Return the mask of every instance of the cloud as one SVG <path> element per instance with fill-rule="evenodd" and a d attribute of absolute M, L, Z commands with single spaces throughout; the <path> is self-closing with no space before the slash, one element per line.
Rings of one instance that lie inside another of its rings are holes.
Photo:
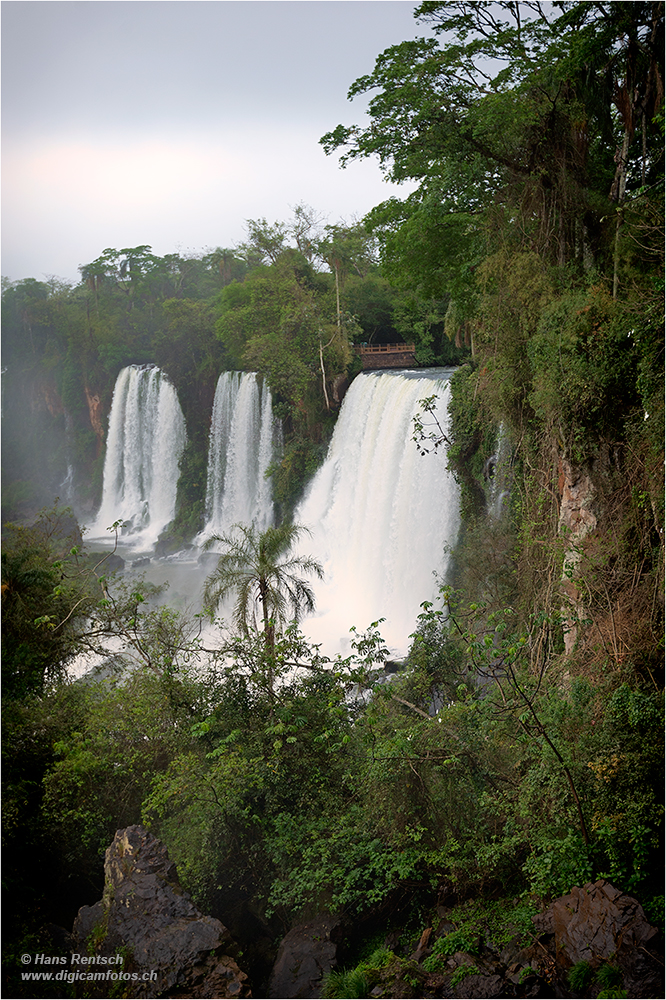
<path fill-rule="evenodd" d="M 139 137 L 73 135 L 41 142 L 15 141 L 4 153 L 3 185 L 11 197 L 4 197 L 4 244 L 10 251 L 3 256 L 3 273 L 15 278 L 26 276 L 19 248 L 34 239 L 53 244 L 51 272 L 75 280 L 77 265 L 93 260 L 105 247 L 150 244 L 157 253 L 173 252 L 178 246 L 198 250 L 217 245 L 230 246 L 244 237 L 244 220 L 264 216 L 271 220 L 288 218 L 291 207 L 303 201 L 331 217 L 332 222 L 364 212 L 397 189 L 384 183 L 375 164 L 360 162 L 341 172 L 335 158 L 326 158 L 312 129 L 301 126 L 265 126 L 258 129 L 255 123 L 252 127 L 230 129 L 217 137 L 195 131 Z"/>
<path fill-rule="evenodd" d="M 50 273 L 76 280 L 77 265 L 92 260 L 106 247 L 151 243 L 156 253 L 233 244 L 243 238 L 245 218 L 285 219 L 300 201 L 311 205 L 335 221 L 364 213 L 391 193 L 375 162 L 358 163 L 341 172 L 335 158 L 326 158 L 317 139 L 338 124 L 362 121 L 366 100 L 346 101 L 346 91 L 355 77 L 370 70 L 382 49 L 414 34 L 413 3 L 354 0 L 347 2 L 177 2 L 104 2 L 17 2 L 2 4 L 3 84 L 3 273 L 13 279 Z"/>

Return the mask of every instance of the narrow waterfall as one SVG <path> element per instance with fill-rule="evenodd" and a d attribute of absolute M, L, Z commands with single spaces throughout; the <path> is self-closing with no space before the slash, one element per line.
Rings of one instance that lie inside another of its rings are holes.
<path fill-rule="evenodd" d="M 405 653 L 423 601 L 433 599 L 437 592 L 436 574 L 444 576 L 447 564 L 447 547 L 455 542 L 459 518 L 458 488 L 448 469 L 444 446 L 421 456 L 413 440 L 413 417 L 421 409 L 420 400 L 437 393 L 436 415 L 443 430 L 448 426 L 449 369 L 361 374 L 354 380 L 344 400 L 326 460 L 314 478 L 294 517 L 295 523 L 307 526 L 313 534 L 302 541 L 301 550 L 319 559 L 325 570 L 325 581 L 313 584 L 317 600 L 317 615 L 303 623 L 304 630 L 314 641 L 324 643 L 325 651 L 343 649 L 352 625 L 362 630 L 381 617 L 387 619 L 381 627 L 382 635 L 397 656 Z"/>
<path fill-rule="evenodd" d="M 501 423 L 498 430 L 494 453 L 487 461 L 484 470 L 486 485 L 488 512 L 493 520 L 498 521 L 506 512 L 509 504 L 512 471 L 511 466 L 511 450 L 509 438 L 503 423 Z"/>
<path fill-rule="evenodd" d="M 64 449 L 66 465 L 66 473 L 64 478 L 58 488 L 59 497 L 66 505 L 72 505 L 75 501 L 75 477 L 73 459 L 73 439 L 72 418 L 69 412 L 65 410 L 65 440 Z"/>
<path fill-rule="evenodd" d="M 273 417 L 271 392 L 266 384 L 261 385 L 255 373 L 223 372 L 218 379 L 212 412 L 209 451 L 206 506 L 207 523 L 199 540 L 227 531 L 236 523 L 253 524 L 262 531 L 272 523 L 274 517 L 271 485 L 266 473 L 273 458 L 277 426 Z"/>
<path fill-rule="evenodd" d="M 116 381 L 110 414 L 104 470 L 102 503 L 94 525 L 90 529 L 92 536 L 104 536 L 108 527 L 118 519 L 124 522 L 123 532 L 135 535 L 136 545 L 149 546 L 156 542 L 161 532 L 174 517 L 179 464 L 186 441 L 185 422 L 176 392 L 161 370 L 152 366 L 131 366 L 121 370 Z"/>

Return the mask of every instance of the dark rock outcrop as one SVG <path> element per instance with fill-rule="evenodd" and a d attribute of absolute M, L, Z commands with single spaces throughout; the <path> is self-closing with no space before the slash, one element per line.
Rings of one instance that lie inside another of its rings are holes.
<path fill-rule="evenodd" d="M 89 555 L 89 561 L 94 565 L 99 565 L 100 571 L 106 575 L 115 572 L 120 572 L 124 570 L 126 565 L 125 560 L 115 553 L 91 552 Z"/>
<path fill-rule="evenodd" d="M 638 901 L 622 892 L 607 881 L 600 880 L 594 883 L 588 883 L 582 888 L 574 887 L 569 894 L 554 901 L 546 911 L 534 918 L 535 927 L 544 937 L 559 969 L 565 971 L 578 962 L 586 961 L 594 968 L 609 959 L 622 970 L 625 988 L 631 997 L 650 997 L 662 995 L 663 957 L 656 951 L 661 934 L 648 922 Z"/>
<path fill-rule="evenodd" d="M 463 980 L 456 988 L 456 995 L 461 998 L 469 998 L 469 1000 L 486 1000 L 486 998 L 493 998 L 506 996 L 504 979 L 498 975 L 470 975 Z"/>
<path fill-rule="evenodd" d="M 316 998 L 321 996 L 320 987 L 322 977 L 335 964 L 337 955 L 337 942 L 340 932 L 339 920 L 335 917 L 327 915 L 292 928 L 281 942 L 276 961 L 269 980 L 268 998 Z"/>
<path fill-rule="evenodd" d="M 415 966 L 407 983 L 419 978 L 421 990 L 412 992 L 403 985 L 405 960 L 397 959 L 379 973 L 379 984 L 370 996 L 393 997 L 474 998 L 509 997 L 520 998 L 597 997 L 601 988 L 596 975 L 604 970 L 619 975 L 618 986 L 629 997 L 644 998 L 664 996 L 662 942 L 661 933 L 649 924 L 638 901 L 622 892 L 607 881 L 601 880 L 573 889 L 533 918 L 534 934 L 518 930 L 510 939 L 502 937 L 498 944 L 481 932 L 472 953 L 459 951 L 446 958 L 442 956 L 436 972 L 432 963 L 423 964 L 424 959 L 437 952 L 436 941 L 457 929 L 448 919 L 449 909 L 438 906 L 438 915 L 443 918 L 433 934 L 426 928 L 408 962 Z M 568 975 L 573 966 L 582 962 L 588 963 L 590 980 L 582 992 L 572 993 Z M 387 947 L 396 947 L 396 936 L 387 941 Z"/>
<path fill-rule="evenodd" d="M 80 953 L 101 957 L 124 956 L 124 964 L 117 968 L 127 977 L 124 995 L 146 998 L 223 998 L 251 996 L 245 975 L 228 952 L 234 948 L 229 931 L 217 920 L 200 912 L 180 886 L 174 864 L 169 860 L 166 847 L 142 826 L 131 826 L 117 832 L 106 853 L 104 898 L 92 907 L 81 907 L 74 924 L 73 935 Z M 143 973 L 157 973 L 152 982 L 142 982 Z M 136 971 L 137 979 L 129 979 Z"/>

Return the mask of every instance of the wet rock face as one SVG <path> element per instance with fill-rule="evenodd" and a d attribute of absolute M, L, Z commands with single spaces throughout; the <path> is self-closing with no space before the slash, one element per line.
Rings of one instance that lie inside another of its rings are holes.
<path fill-rule="evenodd" d="M 101 453 L 104 438 L 103 415 L 102 403 L 100 396 L 92 392 L 87 385 L 84 388 L 88 407 L 90 423 L 97 439 L 97 455 Z"/>
<path fill-rule="evenodd" d="M 321 996 L 320 989 L 322 976 L 336 963 L 338 919 L 329 915 L 295 926 L 281 942 L 276 961 L 272 971 L 268 986 L 268 998 L 316 998 Z"/>
<path fill-rule="evenodd" d="M 227 951 L 234 946 L 229 931 L 217 920 L 200 912 L 180 886 L 174 864 L 169 860 L 166 846 L 141 826 L 131 826 L 118 832 L 106 853 L 104 898 L 92 907 L 82 907 L 74 923 L 73 935 L 82 954 L 93 949 L 96 956 L 113 956 L 120 953 L 126 957 L 122 970 L 127 973 L 139 972 L 138 979 L 127 983 L 127 995 L 146 998 L 177 997 L 223 998 L 252 996 L 246 984 L 247 978 Z M 157 978 L 147 984 L 140 980 L 144 972 L 156 972 Z"/>

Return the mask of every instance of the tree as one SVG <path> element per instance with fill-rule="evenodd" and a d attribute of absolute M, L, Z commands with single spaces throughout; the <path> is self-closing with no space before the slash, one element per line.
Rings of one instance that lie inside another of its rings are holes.
<path fill-rule="evenodd" d="M 237 525 L 238 535 L 214 535 L 206 543 L 205 548 L 209 549 L 216 543 L 222 543 L 227 549 L 219 558 L 216 569 L 207 580 L 204 589 L 204 604 L 213 610 L 231 594 L 236 594 L 232 617 L 235 625 L 245 636 L 257 631 L 257 604 L 263 629 L 264 646 L 269 659 L 269 685 L 272 689 L 273 673 L 270 663 L 275 651 L 275 629 L 283 627 L 289 620 L 289 610 L 293 620 L 297 622 L 303 613 L 311 613 L 315 606 L 315 597 L 309 585 L 298 573 L 312 574 L 321 579 L 324 573 L 321 565 L 310 556 L 288 555 L 298 537 L 308 530 L 301 526 L 286 523 L 276 527 L 269 527 L 262 533 L 253 525 Z"/>
<path fill-rule="evenodd" d="M 236 253 L 240 254 L 250 265 L 255 267 L 264 264 L 275 264 L 286 248 L 287 227 L 284 223 L 276 222 L 272 225 L 268 224 L 265 218 L 254 220 L 246 220 L 246 227 L 248 235 L 248 241 L 244 244 L 239 244 L 236 248 Z"/>
<path fill-rule="evenodd" d="M 574 260 L 582 267 L 609 252 L 604 234 L 616 216 L 613 202 L 622 202 L 625 192 L 655 181 L 663 171 L 663 140 L 657 114 L 663 103 L 663 3 L 499 3 L 425 2 L 416 9 L 415 17 L 431 24 L 438 38 L 421 38 L 389 48 L 378 57 L 374 71 L 351 84 L 349 98 L 376 91 L 369 104 L 370 125 L 365 128 L 339 126 L 320 140 L 326 152 L 343 149 L 342 163 L 377 155 L 387 176 L 394 181 L 416 180 L 420 186 L 404 203 L 389 202 L 374 211 L 374 225 L 388 236 L 393 262 L 423 281 L 423 249 L 414 252 L 424 225 L 437 251 L 427 270 L 441 283 L 451 278 L 446 265 L 451 241 L 462 249 L 472 265 L 479 223 L 486 239 L 511 241 L 521 249 L 536 250 L 561 265 Z M 454 270 L 459 272 L 464 261 L 456 260 Z"/>
<path fill-rule="evenodd" d="M 339 328 L 333 324 L 334 308 L 329 275 L 317 273 L 299 250 L 286 247 L 272 265 L 256 267 L 242 284 L 234 282 L 224 289 L 219 298 L 220 315 L 217 324 L 217 333 L 224 346 L 228 365 L 256 371 L 265 376 L 278 403 L 285 404 L 294 424 L 307 423 L 320 407 L 316 385 L 320 373 L 324 404 L 328 410 L 328 388 L 337 376 L 345 372 L 351 358 L 347 327 Z"/>
<path fill-rule="evenodd" d="M 615 144 L 615 170 L 609 193 L 609 199 L 617 204 L 615 240 L 613 259 L 613 299 L 618 295 L 620 233 L 623 222 L 623 206 L 629 191 L 643 188 L 663 176 L 663 135 L 655 128 L 657 115 L 663 103 L 664 2 L 621 2 L 601 4 L 562 3 L 562 23 L 571 29 L 575 41 L 571 56 L 573 74 L 581 80 L 588 107 L 599 119 L 600 131 Z"/>
<path fill-rule="evenodd" d="M 342 325 L 341 296 L 345 276 L 352 271 L 363 279 L 375 262 L 374 253 L 376 242 L 361 223 L 350 225 L 326 225 L 324 236 L 318 240 L 316 249 L 318 257 L 327 264 L 335 278 L 336 304 L 336 320 L 339 331 Z"/>
<path fill-rule="evenodd" d="M 20 700 L 34 694 L 39 695 L 64 676 L 67 665 L 81 649 L 80 641 L 84 623 L 95 604 L 94 590 L 87 575 L 81 573 L 76 561 L 80 532 L 69 510 L 55 508 L 41 512 L 32 528 L 8 525 L 2 556 L 2 678 L 5 697 Z"/>
<path fill-rule="evenodd" d="M 236 251 L 232 249 L 218 247 L 202 257 L 202 264 L 211 272 L 216 271 L 224 287 L 235 280 L 242 280 L 247 268 L 247 263 L 239 258 Z"/>

